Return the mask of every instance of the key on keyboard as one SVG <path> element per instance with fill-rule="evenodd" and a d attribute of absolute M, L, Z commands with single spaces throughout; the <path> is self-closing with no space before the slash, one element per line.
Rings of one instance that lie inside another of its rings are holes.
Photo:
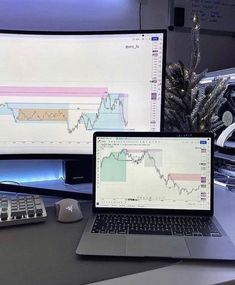
<path fill-rule="evenodd" d="M 47 215 L 43 200 L 37 195 L 32 196 L 31 194 L 27 196 L 18 196 L 12 197 L 0 196 L 0 227 L 17 225 L 24 224 L 41 222 L 46 221 Z"/>

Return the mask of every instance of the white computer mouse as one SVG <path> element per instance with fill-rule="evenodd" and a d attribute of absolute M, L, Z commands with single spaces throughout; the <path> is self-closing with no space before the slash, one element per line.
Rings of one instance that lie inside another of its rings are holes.
<path fill-rule="evenodd" d="M 59 222 L 66 223 L 75 222 L 81 220 L 83 217 L 82 212 L 80 207 L 80 203 L 76 200 L 75 199 L 65 198 L 67 199 L 63 199 L 58 202 L 55 203 L 55 206 L 57 219 Z"/>

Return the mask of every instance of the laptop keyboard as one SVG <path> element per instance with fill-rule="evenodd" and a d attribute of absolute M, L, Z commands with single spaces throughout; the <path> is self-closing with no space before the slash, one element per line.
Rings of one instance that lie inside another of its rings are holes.
<path fill-rule="evenodd" d="M 98 214 L 93 225 L 91 233 L 119 234 L 145 234 L 164 235 L 187 236 L 204 236 L 221 237 L 221 234 L 210 218 L 204 217 L 167 216 L 139 215 L 128 215 L 106 214 Z"/>

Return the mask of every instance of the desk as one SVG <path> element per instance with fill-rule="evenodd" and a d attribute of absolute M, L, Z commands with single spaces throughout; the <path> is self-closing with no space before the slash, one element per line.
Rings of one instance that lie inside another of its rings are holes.
<path fill-rule="evenodd" d="M 0 238 L 0 284 L 15 285 L 20 284 L 29 285 L 47 284 L 54 285 L 87 284 L 94 282 L 158 268 L 162 268 L 178 262 L 177 260 L 169 260 L 149 258 L 116 258 L 94 257 L 81 257 L 76 255 L 75 251 L 91 208 L 90 202 L 85 201 L 81 202 L 83 213 L 85 217 L 81 222 L 70 224 L 63 224 L 56 222 L 54 210 L 50 205 L 47 209 L 48 215 L 48 219 L 46 223 L 1 229 Z M 216 216 L 235 244 L 235 194 L 217 187 L 215 195 L 216 199 Z M 221 265 L 221 269 L 235 267 L 235 263 L 218 262 L 209 262 L 205 261 L 196 263 L 201 265 L 216 264 L 217 267 Z M 193 267 L 195 264 L 193 261 L 188 264 Z M 156 273 L 155 280 L 158 280 Z M 177 266 L 181 266 L 180 262 Z"/>

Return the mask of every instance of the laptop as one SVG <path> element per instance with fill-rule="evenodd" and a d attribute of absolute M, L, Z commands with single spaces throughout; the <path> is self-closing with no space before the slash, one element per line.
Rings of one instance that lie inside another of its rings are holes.
<path fill-rule="evenodd" d="M 89 219 L 76 251 L 80 255 L 89 255 L 155 257 L 174 258 L 235 260 L 235 246 L 226 234 L 213 215 L 214 207 L 213 170 L 213 135 L 208 133 L 179 133 L 135 132 L 95 132 L 93 139 L 94 172 L 93 177 L 93 213 Z"/>

